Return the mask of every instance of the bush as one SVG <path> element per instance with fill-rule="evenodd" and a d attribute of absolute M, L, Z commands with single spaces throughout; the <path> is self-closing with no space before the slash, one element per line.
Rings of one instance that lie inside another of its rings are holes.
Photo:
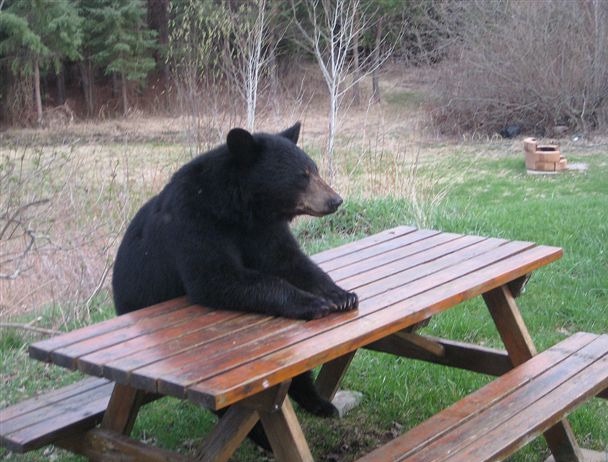
<path fill-rule="evenodd" d="M 608 128 L 608 15 L 608 3 L 603 0 L 557 0 L 540 2 L 532 0 L 517 2 L 472 0 L 468 2 L 450 2 L 443 8 L 441 26 L 448 29 L 449 45 L 448 58 L 443 62 L 435 84 L 436 102 L 433 112 L 434 121 L 442 131 L 456 133 L 471 131 L 494 133 L 512 124 L 519 124 L 525 132 L 550 135 L 556 126 L 565 126 L 570 130 L 589 131 Z"/>

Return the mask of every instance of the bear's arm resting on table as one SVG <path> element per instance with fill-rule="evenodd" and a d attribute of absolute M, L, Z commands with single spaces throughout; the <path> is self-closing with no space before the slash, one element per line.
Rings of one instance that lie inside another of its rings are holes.
<path fill-rule="evenodd" d="M 347 292 L 334 283 L 330 276 L 326 273 L 298 248 L 294 240 L 292 243 L 285 239 L 285 249 L 275 249 L 282 258 L 275 258 L 274 261 L 281 262 L 272 267 L 271 273 L 287 281 L 298 288 L 329 300 L 335 305 L 335 310 L 340 311 L 354 309 L 358 307 L 358 298 L 356 294 L 352 292 Z"/>
<path fill-rule="evenodd" d="M 238 310 L 303 319 L 311 319 L 325 316 L 335 309 L 331 302 L 321 297 L 297 288 L 284 279 L 270 274 L 266 274 L 244 267 L 240 261 L 225 248 L 221 253 L 217 251 L 223 247 L 219 246 L 207 254 L 204 264 L 197 259 L 198 251 L 184 255 L 177 265 L 188 299 L 193 303 L 204 305 L 212 308 Z"/>

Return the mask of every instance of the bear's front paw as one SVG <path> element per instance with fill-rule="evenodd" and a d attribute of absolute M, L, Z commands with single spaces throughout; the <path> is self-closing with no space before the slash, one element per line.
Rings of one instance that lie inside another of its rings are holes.
<path fill-rule="evenodd" d="M 331 312 L 336 311 L 336 305 L 330 301 L 320 297 L 311 297 L 306 301 L 304 302 L 300 308 L 295 310 L 295 317 L 308 320 L 321 318 L 330 314 Z"/>
<path fill-rule="evenodd" d="M 358 306 L 358 297 L 356 293 L 352 292 L 348 292 L 338 287 L 327 296 L 335 305 L 334 311 L 347 311 L 356 309 Z"/>

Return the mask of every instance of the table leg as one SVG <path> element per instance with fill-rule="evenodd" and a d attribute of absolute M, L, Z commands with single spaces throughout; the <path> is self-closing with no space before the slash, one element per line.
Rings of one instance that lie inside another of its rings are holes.
<path fill-rule="evenodd" d="M 125 435 L 129 435 L 132 429 L 139 410 L 145 399 L 146 393 L 126 385 L 116 384 L 114 388 L 111 396 L 101 424 L 101 428 L 114 431 Z"/>
<path fill-rule="evenodd" d="M 313 462 L 314 460 L 300 425 L 289 398 L 285 397 L 280 409 L 274 412 L 268 412 L 260 411 L 260 415 L 264 429 L 273 450 L 274 455 L 277 461 L 282 462 Z"/>
<path fill-rule="evenodd" d="M 330 401 L 333 399 L 343 377 L 352 361 L 357 350 L 355 350 L 324 364 L 321 369 L 317 377 L 315 384 L 321 396 Z"/>
<path fill-rule="evenodd" d="M 537 354 L 536 349 L 513 296 L 509 288 L 505 285 L 492 290 L 482 295 L 496 325 L 513 365 L 517 366 Z M 583 460 L 582 454 L 567 420 L 563 419 L 543 434 L 556 462 L 578 462 Z"/>
<path fill-rule="evenodd" d="M 259 419 L 259 415 L 256 410 L 242 406 L 234 405 L 228 409 L 207 437 L 201 451 L 200 461 L 218 462 L 227 461 L 247 436 Z"/>
<path fill-rule="evenodd" d="M 297 418 L 287 394 L 291 380 L 289 380 L 263 392 L 248 398 L 230 407 L 222 417 L 205 442 L 200 460 L 206 461 L 223 462 L 229 459 L 257 422 L 261 420 L 264 430 L 269 441 L 274 455 L 278 462 L 312 462 L 313 458 Z"/>

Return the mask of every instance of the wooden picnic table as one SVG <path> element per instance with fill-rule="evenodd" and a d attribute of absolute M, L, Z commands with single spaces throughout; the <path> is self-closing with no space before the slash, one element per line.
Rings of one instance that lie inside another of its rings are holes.
<path fill-rule="evenodd" d="M 498 375 L 526 361 L 537 353 L 514 299 L 530 273 L 560 257 L 562 249 L 527 242 L 418 229 L 402 226 L 317 254 L 312 258 L 344 289 L 357 292 L 360 300 L 359 309 L 307 322 L 232 311 L 215 310 L 189 304 L 185 298 L 173 300 L 86 327 L 33 344 L 29 351 L 33 358 L 108 379 L 116 383 L 100 427 L 104 438 L 129 434 L 141 403 L 159 396 L 172 396 L 187 400 L 213 410 L 227 409 L 206 441 L 204 452 L 206 460 L 227 460 L 257 421 L 261 420 L 277 459 L 284 461 L 312 460 L 311 453 L 286 393 L 291 378 L 323 364 L 317 383 L 323 395 L 331 399 L 357 349 L 366 347 Z M 413 326 L 478 295 L 483 296 L 506 348 L 506 352 L 440 339 L 430 339 L 411 332 Z M 577 450 L 566 420 L 560 421 L 545 436 L 553 452 L 565 453 Z M 126 451 L 145 451 L 139 443 L 116 437 L 113 447 Z"/>

